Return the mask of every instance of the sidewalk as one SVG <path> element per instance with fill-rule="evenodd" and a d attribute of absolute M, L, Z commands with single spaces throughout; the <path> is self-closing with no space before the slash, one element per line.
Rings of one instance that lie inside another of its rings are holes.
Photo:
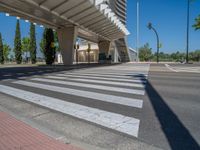
<path fill-rule="evenodd" d="M 46 135 L 26 124 L 22 122 L 17 120 L 13 117 L 3 112 L 0 112 L 0 150 L 82 150 L 69 145 L 70 144 L 67 145 L 56 140 Z"/>

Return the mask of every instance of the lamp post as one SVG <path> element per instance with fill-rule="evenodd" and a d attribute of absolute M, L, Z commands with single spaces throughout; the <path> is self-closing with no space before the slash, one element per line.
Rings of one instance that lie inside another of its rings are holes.
<path fill-rule="evenodd" d="M 151 29 L 155 32 L 157 40 L 157 63 L 159 63 L 159 50 L 160 46 L 159 42 L 159 38 L 158 34 L 156 30 L 152 25 L 152 23 L 149 23 L 148 26 L 149 29 L 151 30 Z"/>
<path fill-rule="evenodd" d="M 88 43 L 88 50 L 87 48 L 88 56 L 88 65 L 90 62 L 90 57 L 91 45 L 92 44 Z"/>
<path fill-rule="evenodd" d="M 74 48 L 76 51 L 76 64 L 78 64 L 78 55 L 79 43 L 77 41 L 75 45 L 74 44 Z"/>

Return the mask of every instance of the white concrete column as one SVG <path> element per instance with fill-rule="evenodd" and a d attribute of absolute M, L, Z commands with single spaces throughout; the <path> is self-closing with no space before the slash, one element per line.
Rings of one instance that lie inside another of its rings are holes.
<path fill-rule="evenodd" d="M 111 46 L 111 42 L 109 41 L 99 41 L 98 44 L 99 49 L 99 53 L 105 53 L 105 54 L 108 58 L 109 51 Z"/>
<path fill-rule="evenodd" d="M 62 57 L 64 65 L 72 65 L 74 60 L 74 45 L 76 41 L 78 31 L 76 26 L 72 26 L 74 27 L 69 27 L 61 28 L 57 30 L 59 43 L 61 50 Z"/>

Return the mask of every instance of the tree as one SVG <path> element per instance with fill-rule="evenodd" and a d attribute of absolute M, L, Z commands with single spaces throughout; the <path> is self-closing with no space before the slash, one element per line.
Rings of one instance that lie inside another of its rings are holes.
<path fill-rule="evenodd" d="M 48 28 L 49 29 L 45 29 L 44 33 L 45 39 L 45 47 L 44 51 L 45 50 L 44 52 L 47 66 L 48 65 L 52 65 L 53 61 L 54 63 L 55 57 L 55 52 L 54 39 L 54 35 L 53 30 Z"/>
<path fill-rule="evenodd" d="M 36 43 L 35 30 L 35 26 L 32 22 L 30 25 L 30 55 L 32 64 L 35 64 L 36 62 L 36 48 L 37 50 Z"/>
<path fill-rule="evenodd" d="M 185 53 L 180 53 L 178 50 L 176 53 L 172 53 L 170 57 L 174 60 L 173 61 L 179 62 L 182 61 L 182 63 L 185 59 Z"/>
<path fill-rule="evenodd" d="M 54 40 L 55 50 L 56 52 L 60 52 L 60 48 L 58 38 L 57 32 L 54 32 Z"/>
<path fill-rule="evenodd" d="M 40 50 L 44 57 L 46 57 L 44 53 L 45 51 L 45 39 L 43 37 L 40 42 Z"/>
<path fill-rule="evenodd" d="M 43 34 L 42 38 L 40 42 L 40 50 L 43 55 L 46 61 L 45 49 L 46 41 L 46 28 L 43 32 Z"/>
<path fill-rule="evenodd" d="M 152 49 L 150 48 L 148 43 L 146 43 L 143 47 L 139 48 L 139 57 L 141 61 L 149 61 L 152 57 Z"/>
<path fill-rule="evenodd" d="M 28 37 L 24 37 L 22 40 L 22 53 L 25 54 L 26 59 L 26 63 L 28 60 L 28 56 L 27 55 L 30 50 L 30 38 Z"/>
<path fill-rule="evenodd" d="M 45 36 L 46 38 L 46 30 L 44 30 L 43 34 L 43 38 L 41 40 L 39 46 L 40 44 L 40 50 L 41 52 L 45 58 L 46 60 L 45 50 L 46 40 Z M 54 44 L 55 52 L 60 52 L 60 46 L 59 45 L 57 32 L 54 32 Z"/>
<path fill-rule="evenodd" d="M 10 59 L 8 57 L 11 51 L 11 47 L 7 44 L 4 44 L 3 47 L 4 60 L 7 61 Z"/>
<path fill-rule="evenodd" d="M 0 63 L 3 64 L 4 64 L 4 59 L 3 46 L 2 37 L 0 32 Z"/>
<path fill-rule="evenodd" d="M 189 56 L 192 61 L 196 61 L 199 62 L 200 60 L 200 50 L 196 50 L 196 51 L 191 52 L 190 51 Z"/>
<path fill-rule="evenodd" d="M 196 24 L 192 26 L 197 30 L 199 30 L 200 28 L 200 15 L 195 19 L 196 23 Z"/>
<path fill-rule="evenodd" d="M 22 56 L 21 45 L 21 40 L 20 25 L 19 20 L 17 20 L 16 27 L 15 36 L 14 45 L 15 59 L 17 64 L 21 64 L 22 60 Z"/>

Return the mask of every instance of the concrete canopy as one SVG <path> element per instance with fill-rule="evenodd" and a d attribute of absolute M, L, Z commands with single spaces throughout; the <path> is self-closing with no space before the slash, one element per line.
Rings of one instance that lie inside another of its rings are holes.
<path fill-rule="evenodd" d="M 26 20 L 30 20 L 32 22 L 56 29 L 74 26 L 77 26 L 78 30 L 78 36 L 94 42 L 97 42 L 101 40 L 106 40 L 111 41 L 117 39 L 122 38 L 129 34 L 129 33 L 125 26 L 120 22 L 118 18 L 104 1 L 105 0 L 6 0 L 4 1 L 0 1 L 0 11 L 3 12 L 8 13 L 13 16 L 17 16 Z"/>

